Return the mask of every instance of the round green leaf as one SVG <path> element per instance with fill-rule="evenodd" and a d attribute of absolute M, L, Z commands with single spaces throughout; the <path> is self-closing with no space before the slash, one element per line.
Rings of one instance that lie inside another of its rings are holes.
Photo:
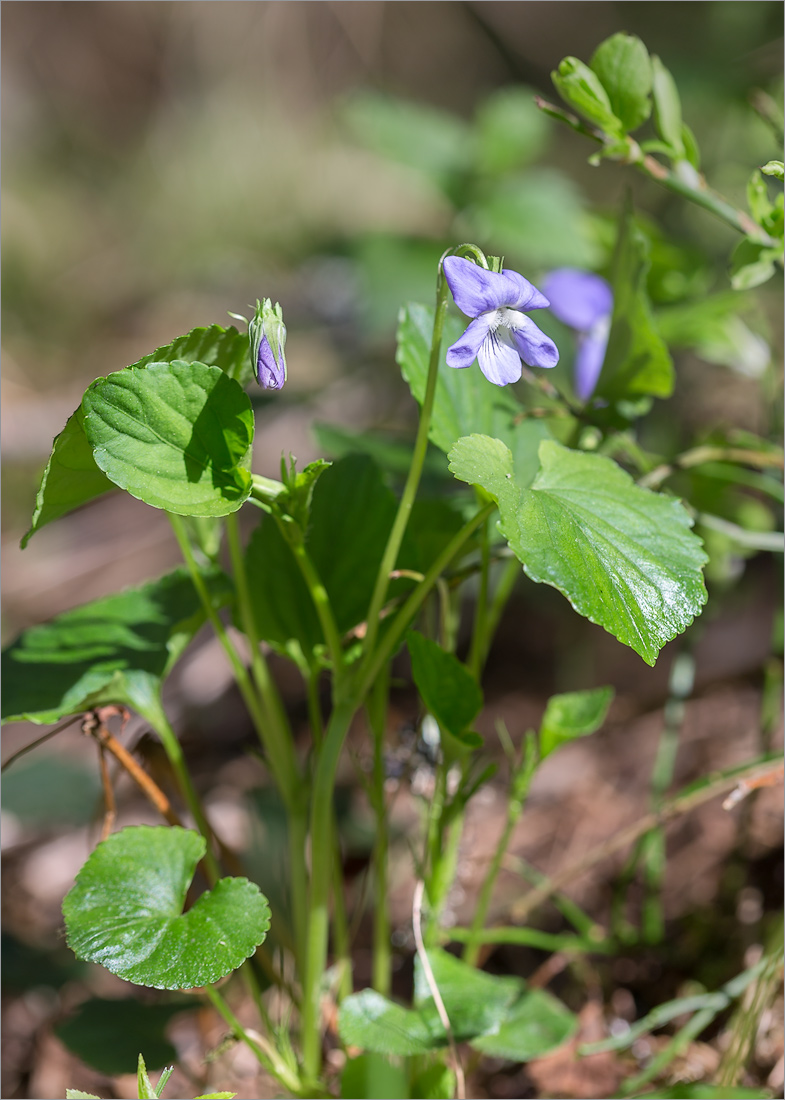
<path fill-rule="evenodd" d="M 240 385 L 216 366 L 176 361 L 128 368 L 93 382 L 83 397 L 84 429 L 97 464 L 111 481 L 146 503 L 181 515 L 218 516 L 235 512 L 249 495 L 251 486 L 250 455 L 254 424 L 250 401 Z"/>
<path fill-rule="evenodd" d="M 271 921 L 268 903 L 256 886 L 244 878 L 224 878 L 199 898 L 190 910 L 182 911 L 188 885 L 206 849 L 205 840 L 195 832 L 177 827 L 135 826 L 120 831 L 98 845 L 77 876 L 76 884 L 63 901 L 68 945 L 79 958 L 99 964 L 125 980 L 160 989 L 186 989 L 213 983 L 239 966 L 265 938 Z"/>

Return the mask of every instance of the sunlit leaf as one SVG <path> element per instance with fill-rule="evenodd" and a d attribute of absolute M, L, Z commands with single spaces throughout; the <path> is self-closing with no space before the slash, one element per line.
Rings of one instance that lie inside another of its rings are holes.
<path fill-rule="evenodd" d="M 482 486 L 498 500 L 502 531 L 531 580 L 549 584 L 563 593 L 579 613 L 599 624 L 653 665 L 660 648 L 689 625 L 707 599 L 701 569 L 707 559 L 699 540 L 690 530 L 692 521 L 678 500 L 637 487 L 627 473 L 606 457 L 569 450 L 550 440 L 540 444 L 541 470 L 528 490 L 517 485 L 510 450 L 497 440 L 475 435 L 459 441 L 450 454 L 450 468 L 458 479 Z"/>
<path fill-rule="evenodd" d="M 125 980 L 162 989 L 188 989 L 214 982 L 238 967 L 266 937 L 270 922 L 270 912 L 265 897 L 245 878 L 223 878 L 184 913 L 183 904 L 198 861 L 205 855 L 206 843 L 197 833 L 177 827 L 133 826 L 112 835 L 98 845 L 80 871 L 75 885 L 63 901 L 67 942 L 78 958 L 99 964 Z"/>

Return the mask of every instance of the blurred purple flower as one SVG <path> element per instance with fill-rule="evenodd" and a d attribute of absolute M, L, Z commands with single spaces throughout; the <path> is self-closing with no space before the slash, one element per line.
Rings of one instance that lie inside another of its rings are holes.
<path fill-rule="evenodd" d="M 601 277 L 592 273 L 575 269 L 564 268 L 553 271 L 545 278 L 544 286 L 553 314 L 561 321 L 575 330 L 578 335 L 574 372 L 575 393 L 583 401 L 587 401 L 596 387 L 602 368 L 609 338 L 613 308 L 613 295 L 610 285 Z"/>
<path fill-rule="evenodd" d="M 467 368 L 477 359 L 484 375 L 492 383 L 502 386 L 518 381 L 522 372 L 521 359 L 528 365 L 550 368 L 556 365 L 559 355 L 556 345 L 521 311 L 544 308 L 549 305 L 548 299 L 523 277 L 512 270 L 504 269 L 501 273 L 489 271 L 464 258 L 450 256 L 443 261 L 443 270 L 457 307 L 473 319 L 459 340 L 448 349 L 446 359 L 448 365 L 455 368 Z"/>

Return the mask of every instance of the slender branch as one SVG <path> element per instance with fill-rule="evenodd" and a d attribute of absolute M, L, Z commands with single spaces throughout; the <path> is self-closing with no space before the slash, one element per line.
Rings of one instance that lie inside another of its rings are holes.
<path fill-rule="evenodd" d="M 698 513 L 697 519 L 703 526 L 726 535 L 738 544 L 752 549 L 772 551 L 782 553 L 785 549 L 785 532 L 769 532 L 749 530 L 723 518 L 706 513 Z"/>
<path fill-rule="evenodd" d="M 290 545 L 303 577 L 308 588 L 322 629 L 333 666 L 333 677 L 334 691 L 340 691 L 345 669 L 341 636 L 338 630 L 329 596 L 308 552 L 301 541 L 292 541 Z M 286 536 L 282 527 L 282 535 Z"/>
<path fill-rule="evenodd" d="M 327 957 L 330 883 L 333 871 L 333 797 L 335 778 L 341 751 L 353 717 L 359 705 L 353 700 L 339 701 L 332 713 L 318 757 L 313 786 L 310 827 L 311 861 L 311 886 L 309 900 L 301 1027 L 304 1069 L 309 1080 L 318 1081 L 321 1065 L 321 1031 L 320 988 Z"/>
<path fill-rule="evenodd" d="M 373 955 L 373 988 L 383 995 L 389 995 L 391 983 L 390 923 L 388 909 L 388 871 L 389 825 L 386 809 L 384 743 L 389 685 L 389 664 L 382 669 L 371 690 L 367 704 L 367 715 L 373 739 L 373 770 L 368 792 L 376 820 L 376 832 L 372 859 L 374 902 L 373 920 L 374 926 Z"/>
<path fill-rule="evenodd" d="M 380 564 L 367 618 L 368 627 L 363 646 L 363 658 L 366 665 L 372 658 L 379 627 L 379 618 L 388 590 L 390 574 L 394 568 L 419 485 L 427 450 L 431 419 L 436 391 L 442 335 L 448 302 L 446 281 L 442 272 L 442 258 L 439 263 L 436 300 L 427 383 L 421 409 L 411 464 L 393 525 Z"/>
<path fill-rule="evenodd" d="M 248 1046 L 262 1065 L 291 1092 L 299 1096 L 303 1096 L 303 1086 L 300 1080 L 278 1053 L 273 1045 L 257 1033 L 252 1034 L 244 1028 L 223 997 L 213 985 L 207 985 L 204 989 L 205 994 L 237 1038 Z"/>
<path fill-rule="evenodd" d="M 763 468 L 783 468 L 783 452 L 756 451 L 739 448 L 702 445 L 691 449 L 678 456 L 670 463 L 662 464 L 644 475 L 637 481 L 641 486 L 655 490 L 665 480 L 675 472 L 710 462 L 728 462 Z"/>
<path fill-rule="evenodd" d="M 694 171 L 694 180 L 686 180 L 677 172 L 668 168 L 649 154 L 644 154 L 637 142 L 630 135 L 620 139 L 614 138 L 614 145 L 625 145 L 627 154 L 615 155 L 611 158 L 636 168 L 642 173 L 672 192 L 678 194 L 706 210 L 732 228 L 765 247 L 780 248 L 782 243 L 771 236 L 744 211 L 733 206 L 721 195 L 710 187 L 703 176 Z M 544 113 L 565 123 L 574 130 L 603 146 L 607 145 L 607 139 L 603 131 L 584 122 L 576 116 L 538 96 L 534 96 L 535 103 Z"/>
<path fill-rule="evenodd" d="M 364 698 L 382 667 L 390 658 L 397 648 L 407 628 L 439 577 L 444 570 L 473 533 L 492 513 L 496 507 L 495 503 L 490 502 L 482 509 L 457 532 L 427 571 L 422 582 L 412 591 L 397 613 L 392 623 L 380 641 L 375 651 L 360 671 L 356 690 L 359 697 Z"/>
<path fill-rule="evenodd" d="M 63 722 L 59 724 L 54 728 L 10 755 L 3 763 L 0 771 L 4 771 L 20 758 L 37 747 L 44 743 L 64 730 L 69 726 L 80 719 L 81 714 L 77 714 L 70 717 Z"/>
<path fill-rule="evenodd" d="M 207 846 L 204 859 L 208 880 L 212 887 L 220 877 L 220 871 L 211 846 L 213 834 L 202 808 L 200 800 L 191 780 L 180 744 L 158 699 L 152 700 L 144 708 L 137 703 L 136 708 L 158 735 L 163 745 L 181 791 L 199 831 L 205 839 Z"/>

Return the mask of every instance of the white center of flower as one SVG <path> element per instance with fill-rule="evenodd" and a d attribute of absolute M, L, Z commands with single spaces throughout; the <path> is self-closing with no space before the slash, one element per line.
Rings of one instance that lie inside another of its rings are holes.
<path fill-rule="evenodd" d="M 495 315 L 492 321 L 491 327 L 491 331 L 495 333 L 500 328 L 515 330 L 521 328 L 521 321 L 525 315 L 520 311 L 506 307 L 501 307 L 495 311 Z"/>

